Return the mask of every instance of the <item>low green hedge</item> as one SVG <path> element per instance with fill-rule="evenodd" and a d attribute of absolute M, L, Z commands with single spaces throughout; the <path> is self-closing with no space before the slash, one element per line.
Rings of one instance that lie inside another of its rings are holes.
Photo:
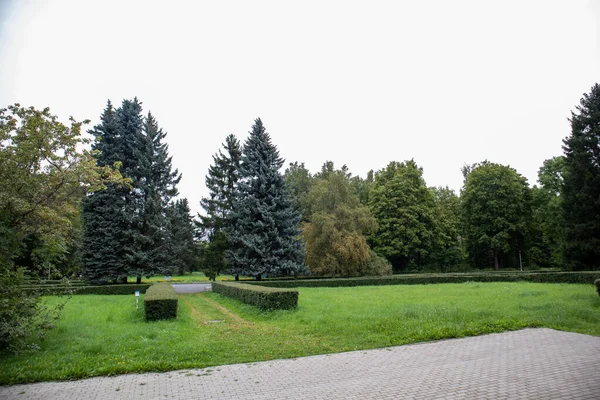
<path fill-rule="evenodd" d="M 223 295 L 237 299 L 243 302 L 260 308 L 265 310 L 280 309 L 292 309 L 297 307 L 298 303 L 298 291 L 249 285 L 245 283 L 241 283 L 217 281 L 212 283 L 212 291 Z"/>
<path fill-rule="evenodd" d="M 596 287 L 597 292 L 600 296 L 600 279 L 598 279 L 594 281 L 594 283 Z"/>
<path fill-rule="evenodd" d="M 452 283 L 462 283 L 470 281 L 479 282 L 508 282 L 525 281 L 541 283 L 563 283 L 592 284 L 596 279 L 600 279 L 600 271 L 596 272 L 571 272 L 517 273 L 470 273 L 426 274 L 398 275 L 379 277 L 343 278 L 329 279 L 301 280 L 257 281 L 246 282 L 246 284 L 267 287 L 287 288 L 304 287 L 340 287 L 363 286 L 396 285 L 423 284 Z"/>
<path fill-rule="evenodd" d="M 164 283 L 160 283 L 149 288 L 144 297 L 145 318 L 148 321 L 177 318 L 178 297 L 174 289 L 170 284 Z"/>
<path fill-rule="evenodd" d="M 151 285 L 152 284 L 132 284 L 110 285 L 86 286 L 77 285 L 75 286 L 69 286 L 63 284 L 59 285 L 34 285 L 22 286 L 25 290 L 36 291 L 43 295 L 58 295 L 71 293 L 74 294 L 87 294 L 110 295 L 125 295 L 134 294 L 136 290 L 144 294 Z"/>

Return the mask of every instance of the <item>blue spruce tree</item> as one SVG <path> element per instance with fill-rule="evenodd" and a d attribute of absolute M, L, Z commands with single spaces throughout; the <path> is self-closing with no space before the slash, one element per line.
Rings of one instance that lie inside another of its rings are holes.
<path fill-rule="evenodd" d="M 119 281 L 127 278 L 124 261 L 125 257 L 125 238 L 122 234 L 128 227 L 126 218 L 123 212 L 125 205 L 125 196 L 130 188 L 109 184 L 105 190 L 95 192 L 86 198 L 83 203 L 83 224 L 82 253 L 83 270 L 86 280 L 96 283 L 103 283 Z M 98 166 L 111 166 L 123 159 L 120 146 L 116 121 L 116 112 L 109 100 L 106 108 L 101 116 L 101 122 L 88 132 L 98 138 L 93 148 L 96 154 L 96 158 Z"/>
<path fill-rule="evenodd" d="M 259 117 L 255 122 L 248 138 L 244 144 L 239 178 L 231 216 L 227 219 L 229 246 L 228 254 L 231 273 L 238 275 L 254 276 L 259 281 L 263 275 L 295 275 L 304 271 L 304 251 L 299 228 L 301 217 L 285 185 L 285 180 L 279 171 L 284 163 Z"/>

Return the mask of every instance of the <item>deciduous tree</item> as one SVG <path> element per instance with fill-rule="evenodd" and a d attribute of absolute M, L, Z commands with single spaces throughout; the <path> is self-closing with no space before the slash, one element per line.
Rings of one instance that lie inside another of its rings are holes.
<path fill-rule="evenodd" d="M 369 196 L 369 205 L 377 221 L 379 228 L 377 234 L 370 236 L 374 251 L 388 259 L 392 264 L 394 271 L 399 272 L 408 268 L 413 269 L 420 269 L 426 264 L 433 245 L 434 225 L 434 196 L 428 189 L 422 176 L 423 170 L 411 159 L 402 163 L 392 162 L 384 169 L 375 173 L 375 180 Z"/>
<path fill-rule="evenodd" d="M 89 143 L 81 135 L 81 126 L 88 121 L 78 122 L 71 118 L 69 125 L 62 124 L 48 109 L 25 108 L 17 104 L 0 110 L 0 298 L 2 302 L 0 309 L 0 350 L 24 348 L 32 337 L 42 337 L 45 330 L 51 327 L 52 316 L 43 306 L 36 295 L 20 287 L 27 275 L 35 275 L 36 269 L 45 270 L 61 260 L 69 246 L 72 224 L 77 215 L 81 201 L 86 192 L 100 189 L 110 182 L 124 183 L 120 175 L 108 166 L 97 166 L 91 152 L 80 149 Z M 26 247 L 35 256 L 30 270 L 26 270 L 18 261 Z"/>
<path fill-rule="evenodd" d="M 320 174 L 321 178 L 316 178 L 308 194 L 306 200 L 311 212 L 310 221 L 304 224 L 303 233 L 306 244 L 306 263 L 312 274 L 330 276 L 356 276 L 369 274 L 369 261 L 371 257 L 371 251 L 365 236 L 373 233 L 376 229 L 377 225 L 369 209 L 361 204 L 349 181 L 347 171 L 341 170 L 332 170 L 325 174 Z"/>
<path fill-rule="evenodd" d="M 496 270 L 507 266 L 518 267 L 518 252 L 524 249 L 524 243 L 531 214 L 531 193 L 526 179 L 519 174 L 511 167 L 485 161 L 473 166 L 468 173 L 461 194 L 463 220 L 464 228 L 470 260 L 475 267 L 482 267 L 493 265 Z"/>

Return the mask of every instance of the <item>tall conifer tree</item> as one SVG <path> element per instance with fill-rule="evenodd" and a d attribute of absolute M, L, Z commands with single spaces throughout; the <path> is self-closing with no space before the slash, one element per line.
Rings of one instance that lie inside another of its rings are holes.
<path fill-rule="evenodd" d="M 570 120 L 572 131 L 571 135 L 564 140 L 565 162 L 565 171 L 562 201 L 565 219 L 565 255 L 567 264 L 575 270 L 592 269 L 600 269 L 600 85 L 596 83 L 591 89 L 590 94 L 585 94 L 576 108 L 578 113 L 573 113 Z"/>
<path fill-rule="evenodd" d="M 304 270 L 304 254 L 298 225 L 302 217 L 295 207 L 291 197 L 287 190 L 284 179 L 279 170 L 284 162 L 275 146 L 271 142 L 270 136 L 266 131 L 261 120 L 257 118 L 244 145 L 238 185 L 231 215 L 228 221 L 228 234 L 230 245 L 228 253 L 231 269 L 234 274 L 253 276 L 260 280 L 263 274 L 273 275 L 282 274 L 295 274 Z"/>
<path fill-rule="evenodd" d="M 110 281 L 115 281 L 126 276 L 124 261 L 125 255 L 125 239 L 122 233 L 128 228 L 127 221 L 123 212 L 125 205 L 125 194 L 130 190 L 126 187 L 109 184 L 105 190 L 95 192 L 83 201 L 83 215 L 84 224 L 82 244 L 82 253 L 83 269 L 85 277 L 88 281 L 102 283 Z M 89 131 L 97 140 L 93 147 L 98 166 L 111 166 L 121 162 L 123 158 L 119 144 L 119 137 L 117 127 L 115 110 L 109 100 L 98 125 Z"/>
<path fill-rule="evenodd" d="M 241 150 L 239 142 L 231 133 L 223 144 L 224 152 L 220 150 L 213 157 L 213 163 L 209 168 L 205 181 L 206 185 L 209 190 L 209 196 L 202 199 L 200 203 L 206 215 L 199 215 L 200 219 L 199 226 L 202 234 L 208 242 L 202 251 L 202 271 L 211 279 L 215 279 L 218 274 L 227 268 L 227 260 L 224 254 L 228 248 L 228 242 L 225 230 L 226 221 L 232 210 L 236 186 L 238 181 L 241 156 Z"/>
<path fill-rule="evenodd" d="M 114 110 L 110 101 L 101 117 L 101 123 L 89 132 L 98 138 L 94 146 L 98 165 L 111 165 L 117 162 L 122 175 L 130 179 L 130 188 L 113 186 L 95 193 L 85 201 L 83 217 L 85 221 L 83 259 L 86 278 L 91 281 L 102 282 L 122 280 L 131 275 L 136 276 L 139 282 L 142 276 L 150 276 L 156 273 L 169 273 L 176 266 L 168 248 L 172 235 L 166 209 L 170 201 L 177 193 L 176 185 L 181 178 L 177 170 L 173 171 L 167 145 L 163 141 L 166 136 L 151 113 L 143 119 L 141 103 L 135 100 L 124 100 L 120 108 Z"/>
<path fill-rule="evenodd" d="M 175 272 L 181 275 L 193 269 L 195 262 L 194 224 L 190 212 L 188 200 L 184 198 L 171 203 L 167 209 L 169 218 L 170 236 L 168 254 L 172 255 L 172 262 Z"/>

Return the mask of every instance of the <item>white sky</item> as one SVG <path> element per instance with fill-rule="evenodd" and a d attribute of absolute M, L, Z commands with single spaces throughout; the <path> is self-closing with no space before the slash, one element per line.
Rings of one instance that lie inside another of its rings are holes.
<path fill-rule="evenodd" d="M 352 173 L 364 176 L 369 169 L 379 170 L 389 162 L 413 158 L 423 169 L 428 186 L 449 186 L 458 191 L 462 184 L 461 165 L 486 160 L 512 165 L 533 184 L 543 160 L 562 153 L 561 140 L 571 132 L 567 119 L 581 98 L 600 77 L 600 0 L 526 1 L 434 1 L 246 1 L 0 0 L 0 108 L 16 102 L 41 108 L 47 106 L 65 122 L 69 115 L 96 123 L 109 98 L 118 106 L 123 98 L 138 97 L 166 131 L 175 166 L 184 174 L 179 189 L 197 212 L 199 199 L 207 194 L 203 180 L 214 154 L 230 132 L 243 141 L 255 118 L 261 117 L 286 162 L 303 161 L 313 173 L 327 160 L 348 165 Z"/>

